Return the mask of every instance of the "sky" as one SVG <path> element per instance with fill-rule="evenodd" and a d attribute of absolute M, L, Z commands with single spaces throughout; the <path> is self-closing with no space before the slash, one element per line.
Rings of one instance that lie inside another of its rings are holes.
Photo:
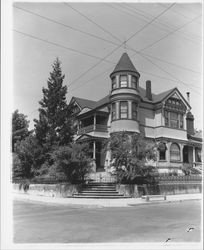
<path fill-rule="evenodd" d="M 108 94 L 111 88 L 110 74 L 123 53 L 127 52 L 140 75 L 140 86 L 145 87 L 146 80 L 152 80 L 152 92 L 156 94 L 172 88 L 177 87 L 185 98 L 186 92 L 190 92 L 190 102 L 195 119 L 195 128 L 203 129 L 202 120 L 203 116 L 202 107 L 203 94 L 202 85 L 202 5 L 198 3 L 147 3 L 98 3 L 27 3 L 13 3 L 13 111 L 17 109 L 26 115 L 30 121 L 30 129 L 33 129 L 33 119 L 38 117 L 39 102 L 42 98 L 42 88 L 47 86 L 47 80 L 52 69 L 52 64 L 57 56 L 62 63 L 62 70 L 65 75 L 64 84 L 68 85 L 67 101 L 69 102 L 72 96 L 76 96 L 93 100 L 98 100 Z"/>

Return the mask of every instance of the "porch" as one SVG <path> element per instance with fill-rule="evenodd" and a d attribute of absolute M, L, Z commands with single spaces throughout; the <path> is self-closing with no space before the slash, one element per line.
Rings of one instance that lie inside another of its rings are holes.
<path fill-rule="evenodd" d="M 101 132 L 106 133 L 108 132 L 108 128 L 107 124 L 108 122 L 108 113 L 99 111 L 96 111 L 98 112 L 88 115 L 90 116 L 79 117 L 77 132 L 77 135 L 79 135 L 96 131 L 97 132 Z"/>

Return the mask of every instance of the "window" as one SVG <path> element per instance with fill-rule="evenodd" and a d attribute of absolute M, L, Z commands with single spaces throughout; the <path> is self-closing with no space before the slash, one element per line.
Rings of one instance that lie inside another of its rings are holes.
<path fill-rule="evenodd" d="M 132 81 L 131 79 L 132 84 L 132 88 L 138 89 L 137 88 L 137 80 L 135 76 L 132 76 Z"/>
<path fill-rule="evenodd" d="M 137 105 L 134 101 L 132 104 L 132 118 L 133 120 L 137 120 Z"/>
<path fill-rule="evenodd" d="M 115 120 L 116 118 L 116 104 L 114 102 L 112 105 L 112 120 Z"/>
<path fill-rule="evenodd" d="M 169 126 L 169 122 L 168 113 L 166 110 L 164 114 L 165 118 L 165 126 Z"/>
<path fill-rule="evenodd" d="M 165 126 L 168 127 L 180 129 L 183 129 L 184 127 L 184 121 L 183 114 L 178 113 L 174 112 L 166 111 L 164 113 L 165 122 Z"/>
<path fill-rule="evenodd" d="M 184 115 L 180 114 L 180 125 L 179 123 L 180 129 L 183 129 L 184 128 L 183 121 L 183 116 Z"/>
<path fill-rule="evenodd" d="M 121 101 L 120 104 L 120 118 L 123 119 L 128 118 L 128 102 L 126 101 Z"/>
<path fill-rule="evenodd" d="M 197 148 L 195 148 L 195 161 L 197 162 L 201 162 L 201 149 Z"/>
<path fill-rule="evenodd" d="M 127 87 L 127 75 L 121 75 L 120 78 L 120 87 Z"/>
<path fill-rule="evenodd" d="M 113 77 L 112 82 L 112 89 L 116 89 L 116 77 Z"/>
<path fill-rule="evenodd" d="M 173 161 L 179 161 L 181 160 L 180 155 L 180 149 L 178 145 L 179 144 L 173 143 L 172 142 L 170 149 L 170 160 Z"/>
<path fill-rule="evenodd" d="M 170 112 L 170 127 L 175 128 L 179 128 L 179 126 L 178 113 L 172 112 Z"/>

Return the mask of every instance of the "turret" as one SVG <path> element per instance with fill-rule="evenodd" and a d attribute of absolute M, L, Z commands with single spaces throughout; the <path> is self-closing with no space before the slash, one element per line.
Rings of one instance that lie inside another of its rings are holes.
<path fill-rule="evenodd" d="M 141 100 L 138 88 L 139 84 L 139 79 L 140 75 L 138 71 L 136 70 L 127 53 L 123 53 L 118 63 L 113 71 L 110 75 L 112 85 L 110 98 L 111 104 L 111 132 L 127 131 L 131 132 L 135 132 L 139 133 L 138 112 L 138 106 Z"/>

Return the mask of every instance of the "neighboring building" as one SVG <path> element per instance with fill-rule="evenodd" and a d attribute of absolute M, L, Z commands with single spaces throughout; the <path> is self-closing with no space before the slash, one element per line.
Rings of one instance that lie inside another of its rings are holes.
<path fill-rule="evenodd" d="M 191 108 L 189 102 L 182 95 L 176 87 L 159 94 L 153 94 L 151 90 L 151 82 L 146 80 L 146 89 L 140 87 L 139 84 L 140 73 L 136 70 L 127 53 L 124 53 L 113 71 L 110 75 L 110 84 L 111 90 L 110 94 L 98 101 L 88 100 L 76 97 L 72 97 L 70 104 L 76 116 L 77 132 L 75 139 L 77 141 L 89 141 L 93 151 L 92 155 L 94 164 L 93 165 L 96 172 L 107 170 L 110 164 L 110 152 L 103 152 L 102 147 L 103 141 L 110 137 L 111 133 L 122 131 L 141 133 L 147 138 L 156 141 L 158 148 L 158 152 L 157 161 L 153 164 L 158 168 L 159 172 L 163 172 L 174 171 L 181 172 L 181 167 L 185 164 L 201 168 L 201 155 L 202 139 L 201 135 L 194 134 L 194 119 L 193 115 L 190 111 Z"/>

